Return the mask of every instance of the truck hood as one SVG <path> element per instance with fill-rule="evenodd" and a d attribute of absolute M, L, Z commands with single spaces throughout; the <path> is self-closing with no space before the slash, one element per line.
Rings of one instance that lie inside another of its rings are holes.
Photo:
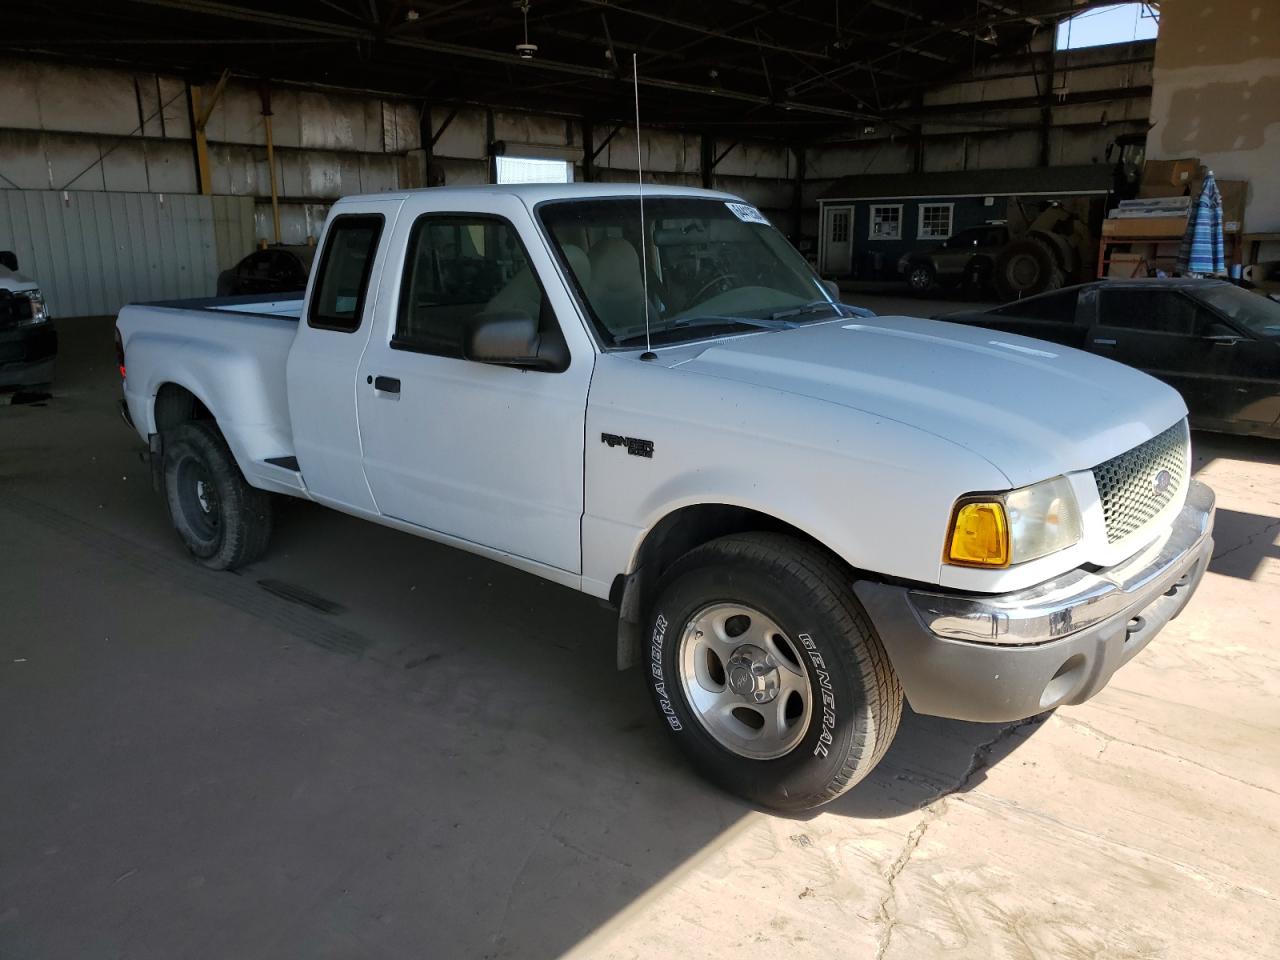
<path fill-rule="evenodd" d="M 681 371 L 776 389 L 851 408 L 943 437 L 982 456 L 1017 486 L 1091 467 L 1139 444 L 1171 426 L 1187 413 L 1181 396 L 1169 386 L 1130 367 L 1056 344 L 974 327 L 907 317 L 880 317 L 836 321 L 701 345 L 693 356 L 671 357 Z"/>

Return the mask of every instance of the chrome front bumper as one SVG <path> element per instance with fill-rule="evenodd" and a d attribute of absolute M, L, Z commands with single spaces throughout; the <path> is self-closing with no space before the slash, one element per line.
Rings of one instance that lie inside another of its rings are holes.
<path fill-rule="evenodd" d="M 1214 494 L 1208 486 L 1192 480 L 1185 505 L 1166 534 L 1133 557 L 1115 567 L 1096 571 L 1077 570 L 1033 588 L 1002 595 L 960 595 L 861 581 L 854 588 L 877 629 L 915 711 L 964 719 L 998 721 L 1020 719 L 1065 703 L 1080 703 L 1102 688 L 1115 670 L 1145 646 L 1187 604 L 1211 558 Z"/>

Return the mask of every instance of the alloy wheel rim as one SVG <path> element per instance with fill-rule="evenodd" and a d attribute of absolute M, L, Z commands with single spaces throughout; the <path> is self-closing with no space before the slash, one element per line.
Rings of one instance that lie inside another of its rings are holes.
<path fill-rule="evenodd" d="M 776 759 L 794 750 L 808 730 L 813 711 L 813 694 L 800 649 L 772 618 L 751 606 L 724 602 L 703 607 L 689 619 L 681 636 L 678 663 L 680 681 L 687 704 L 704 729 L 719 744 L 741 758 L 763 760 Z"/>

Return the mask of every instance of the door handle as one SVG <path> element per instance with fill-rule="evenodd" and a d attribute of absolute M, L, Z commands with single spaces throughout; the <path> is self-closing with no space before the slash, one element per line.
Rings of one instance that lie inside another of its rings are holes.
<path fill-rule="evenodd" d="M 399 379 L 385 376 L 377 376 L 372 380 L 375 390 L 386 393 L 399 394 L 401 389 L 401 383 Z"/>
<path fill-rule="evenodd" d="M 1117 341 L 1114 339 L 1094 339 L 1093 344 L 1100 346 L 1113 346 L 1117 345 Z"/>

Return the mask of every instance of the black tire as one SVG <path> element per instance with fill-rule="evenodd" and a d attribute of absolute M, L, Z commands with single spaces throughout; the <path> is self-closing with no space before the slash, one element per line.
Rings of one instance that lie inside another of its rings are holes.
<path fill-rule="evenodd" d="M 270 495 L 249 485 L 245 480 L 224 439 L 212 423 L 205 421 L 191 421 L 179 425 L 164 436 L 163 480 L 166 499 L 173 525 L 196 560 L 213 569 L 230 570 L 256 560 L 265 550 L 272 530 L 272 504 Z"/>
<path fill-rule="evenodd" d="M 676 562 L 663 577 L 649 617 L 644 672 L 655 703 L 672 735 L 700 772 L 725 789 L 759 805 L 786 811 L 801 811 L 828 802 L 858 783 L 875 767 L 891 743 L 899 723 L 903 700 L 901 686 L 879 639 L 848 585 L 847 575 L 827 553 L 794 538 L 772 532 L 730 535 L 696 548 Z M 795 646 L 813 706 L 804 734 L 789 751 L 775 758 L 757 759 L 741 755 L 717 739 L 690 701 L 680 667 L 682 648 L 694 635 L 692 626 L 711 604 L 743 604 L 772 620 Z"/>
<path fill-rule="evenodd" d="M 917 261 L 908 264 L 906 272 L 907 281 L 912 291 L 917 294 L 924 294 L 932 290 L 936 282 L 936 272 L 933 266 L 926 261 Z"/>
<path fill-rule="evenodd" d="M 992 278 L 999 296 L 1006 301 L 1010 301 L 1060 288 L 1064 282 L 1064 275 L 1052 251 L 1041 241 L 1028 237 L 1011 242 L 1002 250 L 997 258 Z"/>

